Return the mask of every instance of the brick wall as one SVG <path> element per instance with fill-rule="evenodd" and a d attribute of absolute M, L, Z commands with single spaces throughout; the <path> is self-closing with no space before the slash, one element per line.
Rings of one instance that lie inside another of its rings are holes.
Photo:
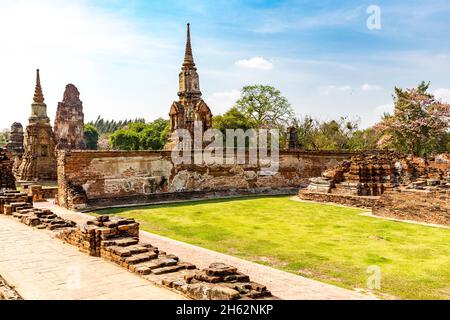
<path fill-rule="evenodd" d="M 379 198 L 378 196 L 362 196 L 342 194 L 337 194 L 317 192 L 308 190 L 306 188 L 299 191 L 299 198 L 305 200 L 327 203 L 334 203 L 347 206 L 356 207 L 366 208 L 370 209 L 373 205 Z"/>
<path fill-rule="evenodd" d="M 301 186 L 306 184 L 309 178 L 320 175 L 322 171 L 335 165 L 339 162 L 350 157 L 354 153 L 334 152 L 316 152 L 280 151 L 279 170 L 274 176 L 261 175 L 259 166 L 243 165 L 177 165 L 172 162 L 170 151 L 61 151 L 58 155 L 58 194 L 57 201 L 59 205 L 70 208 L 83 209 L 91 207 L 113 205 L 151 202 L 157 200 L 184 198 L 205 193 L 212 195 L 294 192 Z"/>
<path fill-rule="evenodd" d="M 417 190 L 397 189 L 392 191 L 386 192 L 375 203 L 373 207 L 373 213 L 377 215 L 385 216 L 394 218 L 419 221 L 429 223 L 441 224 L 450 226 L 450 189 L 436 190 Z"/>

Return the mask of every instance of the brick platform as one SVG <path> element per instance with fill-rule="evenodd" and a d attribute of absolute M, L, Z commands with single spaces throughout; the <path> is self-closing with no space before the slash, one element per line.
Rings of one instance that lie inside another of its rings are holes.
<path fill-rule="evenodd" d="M 383 216 L 407 220 L 411 220 L 443 225 L 450 226 L 450 188 L 444 189 L 429 190 L 399 189 L 384 193 L 379 200 L 374 203 L 373 210 L 373 214 Z"/>
<path fill-rule="evenodd" d="M 356 207 L 366 208 L 370 209 L 374 204 L 380 197 L 376 196 L 361 196 L 340 194 L 336 194 L 317 192 L 313 192 L 306 189 L 301 189 L 299 192 L 299 198 L 312 201 L 328 203 L 334 203 L 343 205 L 347 206 Z"/>

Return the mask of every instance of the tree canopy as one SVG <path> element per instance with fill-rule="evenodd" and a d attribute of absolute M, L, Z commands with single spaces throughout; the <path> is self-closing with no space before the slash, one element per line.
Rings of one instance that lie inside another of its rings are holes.
<path fill-rule="evenodd" d="M 163 149 L 168 137 L 169 121 L 161 118 L 149 123 L 136 122 L 128 125 L 116 131 L 110 135 L 109 140 L 110 145 L 113 149 L 124 150 L 158 150 Z"/>
<path fill-rule="evenodd" d="M 8 143 L 10 134 L 9 130 L 5 129 L 1 131 L 0 132 L 0 147 L 3 147 Z"/>
<path fill-rule="evenodd" d="M 430 84 L 422 81 L 416 88 L 408 89 L 404 90 L 396 86 L 395 91 L 394 102 L 395 108 L 393 114 L 385 114 L 381 122 L 375 126 L 379 130 L 384 134 L 379 143 L 380 147 L 391 148 L 407 153 L 411 153 L 418 156 L 425 156 L 432 153 L 445 151 L 449 142 L 450 116 L 450 105 L 437 101 L 433 95 L 427 92 Z"/>
<path fill-rule="evenodd" d="M 98 148 L 98 144 L 99 134 L 97 130 L 93 125 L 88 123 L 84 125 L 84 139 L 86 146 L 87 149 L 91 150 L 95 150 Z"/>
<path fill-rule="evenodd" d="M 132 123 L 136 123 L 137 122 L 141 123 L 145 123 L 145 119 L 143 118 L 137 118 L 133 120 L 126 119 L 117 121 L 115 120 L 106 120 L 104 119 L 99 115 L 97 119 L 95 121 L 91 121 L 87 124 L 90 124 L 94 126 L 97 130 L 99 134 L 109 134 L 114 132 Z"/>
<path fill-rule="evenodd" d="M 287 125 L 294 116 L 294 112 L 288 100 L 283 96 L 279 90 L 271 86 L 265 85 L 251 85 L 242 87 L 240 98 L 236 102 L 236 108 L 244 115 L 258 128 L 279 128 Z"/>
<path fill-rule="evenodd" d="M 243 113 L 235 107 L 231 107 L 227 112 L 222 115 L 218 115 L 213 117 L 213 128 L 217 129 L 225 133 L 227 129 L 243 129 L 244 131 L 248 129 L 255 128 L 255 123 Z"/>
<path fill-rule="evenodd" d="M 301 119 L 295 119 L 293 122 L 297 130 L 298 138 L 298 143 L 301 148 L 309 150 L 360 150 L 375 149 L 379 135 L 372 127 L 364 130 L 359 129 L 359 122 L 355 120 L 349 120 L 345 117 L 342 117 L 337 120 L 323 121 L 307 116 Z"/>

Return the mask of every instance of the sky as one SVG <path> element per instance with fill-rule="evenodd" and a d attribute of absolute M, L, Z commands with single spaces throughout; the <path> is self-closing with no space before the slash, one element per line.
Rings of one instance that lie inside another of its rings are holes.
<path fill-rule="evenodd" d="M 299 0 L 269 1 L 262 0 L 166 1 L 147 0 L 111 1 L 0 0 L 0 129 L 9 127 L 15 120 L 27 125 L 34 89 L 35 69 L 39 68 L 48 114 L 53 124 L 57 103 L 61 101 L 66 84 L 73 83 L 78 87 L 83 104 L 86 122 L 101 117 L 118 120 L 143 117 L 148 121 L 161 117 L 168 118 L 170 104 L 177 99 L 178 77 L 184 54 L 186 21 L 190 22 L 194 58 L 198 68 L 202 95 L 214 114 L 223 113 L 234 104 L 243 85 L 264 84 L 275 86 L 287 98 L 299 117 L 310 116 L 325 120 L 346 116 L 353 120 L 359 119 L 362 127 L 373 125 L 383 113 L 393 110 L 393 87 L 412 88 L 423 80 L 431 82 L 430 90 L 441 100 L 450 102 L 450 3 L 446 0 L 314 1 Z"/>

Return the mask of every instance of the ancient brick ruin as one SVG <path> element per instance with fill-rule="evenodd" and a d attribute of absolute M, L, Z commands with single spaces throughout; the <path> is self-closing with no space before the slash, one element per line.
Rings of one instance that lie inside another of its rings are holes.
<path fill-rule="evenodd" d="M 295 150 L 299 149 L 298 139 L 298 135 L 297 128 L 294 126 L 289 126 L 287 129 L 286 149 L 289 150 Z"/>
<path fill-rule="evenodd" d="M 450 226 L 450 176 L 445 184 L 441 184 L 437 186 L 428 186 L 424 189 L 401 188 L 386 192 L 375 202 L 372 208 L 372 214 L 400 219 L 417 221 Z"/>
<path fill-rule="evenodd" d="M 76 87 L 72 84 L 68 84 L 65 89 L 63 101 L 58 103 L 56 115 L 54 123 L 54 131 L 56 146 L 57 149 L 85 149 L 84 136 L 84 118 L 82 101 L 79 98 L 80 93 Z"/>
<path fill-rule="evenodd" d="M 25 130 L 24 141 L 24 151 L 23 158 L 18 171 L 19 180 L 31 181 L 36 180 L 56 180 L 56 160 L 54 135 L 50 124 L 50 120 L 47 115 L 47 107 L 44 101 L 40 80 L 39 70 L 37 70 L 35 92 L 32 105 L 32 113 L 29 119 L 29 123 Z"/>
<path fill-rule="evenodd" d="M 374 214 L 397 218 L 449 225 L 450 221 L 450 155 L 440 155 L 428 160 L 416 157 L 403 155 L 396 152 L 385 151 L 363 153 L 341 163 L 332 169 L 324 171 L 320 177 L 312 178 L 308 187 L 299 191 L 300 199 L 324 202 L 332 202 L 345 205 L 370 208 Z"/>
<path fill-rule="evenodd" d="M 0 148 L 0 190 L 4 188 L 7 189 L 15 189 L 15 178 L 12 171 L 13 167 L 13 163 L 11 159 L 11 153 L 10 153 L 4 149 Z"/>
<path fill-rule="evenodd" d="M 208 106 L 201 97 L 202 95 L 199 84 L 199 78 L 193 57 L 190 36 L 190 26 L 188 22 L 187 27 L 187 37 L 185 53 L 183 64 L 179 76 L 179 90 L 178 92 L 179 100 L 172 103 L 169 114 L 170 120 L 170 137 L 166 145 L 164 148 L 169 150 L 174 148 L 177 142 L 171 136 L 176 129 L 187 129 L 193 138 L 194 128 L 194 122 L 199 121 L 202 125 L 203 131 L 204 131 L 212 127 L 212 114 Z"/>
<path fill-rule="evenodd" d="M 24 152 L 23 144 L 24 138 L 24 133 L 22 124 L 17 122 L 14 122 L 11 127 L 10 136 L 9 141 L 7 147 L 8 151 L 9 151 L 14 154 L 18 154 L 22 155 Z"/>
<path fill-rule="evenodd" d="M 7 150 L 11 153 L 13 161 L 13 172 L 17 177 L 24 152 L 23 141 L 24 143 L 24 133 L 22 123 L 14 122 L 11 127 L 10 136 L 9 141 L 6 147 Z"/>
<path fill-rule="evenodd" d="M 332 167 L 344 159 L 349 159 L 353 153 L 284 151 L 280 152 L 280 166 L 277 174 L 270 176 L 262 174 L 260 165 L 215 165 L 173 164 L 170 151 L 65 151 L 58 154 L 58 194 L 57 201 L 60 206 L 78 210 L 88 210 L 95 208 L 127 204 L 150 203 L 172 200 L 251 194 L 294 194 L 299 186 L 306 185 L 309 178 L 319 175 L 322 171 Z"/>
<path fill-rule="evenodd" d="M 0 214 L 10 215 L 25 224 L 40 229 L 46 229 L 55 232 L 56 237 L 79 248 L 79 250 L 87 254 L 109 260 L 132 272 L 137 274 L 152 282 L 178 292 L 192 299 L 202 300 L 276 299 L 265 286 L 251 281 L 248 275 L 240 273 L 235 267 L 219 263 L 213 263 L 208 268 L 201 270 L 191 263 L 180 261 L 178 257 L 162 251 L 150 244 L 139 240 L 139 224 L 135 220 L 118 217 L 100 216 L 80 226 L 72 221 L 61 218 L 49 210 L 39 209 L 33 207 L 32 199 L 28 194 L 13 190 L 0 191 Z"/>

